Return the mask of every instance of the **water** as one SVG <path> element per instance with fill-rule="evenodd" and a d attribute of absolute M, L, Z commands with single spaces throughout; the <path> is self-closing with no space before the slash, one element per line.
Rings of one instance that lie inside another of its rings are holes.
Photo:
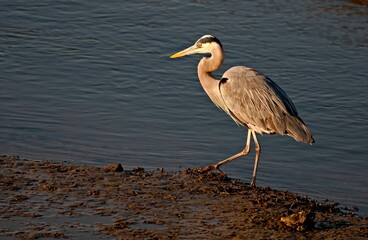
<path fill-rule="evenodd" d="M 368 7 L 344 1 L 156 1 L 149 0 L 135 1 L 63 1 L 45 2 L 25 1 L 0 1 L 0 154 L 13 154 L 32 159 L 65 160 L 73 163 L 100 165 L 121 162 L 127 169 L 138 165 L 147 169 L 164 168 L 170 170 L 181 170 L 209 165 L 238 152 L 244 147 L 246 132 L 212 104 L 201 88 L 196 75 L 196 66 L 201 55 L 169 60 L 170 55 L 187 47 L 204 34 L 212 34 L 222 40 L 226 55 L 224 66 L 217 73 L 218 77 L 232 65 L 245 65 L 263 72 L 279 84 L 293 100 L 301 116 L 314 134 L 316 145 L 297 143 L 291 137 L 273 136 L 260 136 L 262 151 L 257 184 L 291 191 L 317 198 L 335 200 L 344 205 L 358 205 L 361 214 L 368 214 L 367 161 L 368 104 L 366 97 L 368 87 L 367 46 Z M 249 182 L 253 166 L 254 153 L 228 164 L 222 168 L 230 176 Z"/>

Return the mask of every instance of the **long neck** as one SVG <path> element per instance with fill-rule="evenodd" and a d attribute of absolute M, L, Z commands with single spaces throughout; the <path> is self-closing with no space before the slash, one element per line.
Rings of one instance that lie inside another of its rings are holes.
<path fill-rule="evenodd" d="M 206 86 L 210 80 L 217 80 L 213 77 L 212 72 L 213 72 L 220 68 L 222 64 L 224 59 L 224 55 L 223 50 L 220 46 L 217 46 L 212 49 L 210 58 L 206 58 L 206 57 L 202 58 L 198 65 L 198 76 L 202 86 Z"/>
<path fill-rule="evenodd" d="M 208 95 L 215 104 L 220 107 L 224 109 L 223 102 L 219 90 L 219 80 L 215 79 L 211 73 L 215 71 L 220 68 L 224 60 L 224 56 L 223 49 L 219 46 L 216 47 L 211 50 L 211 58 L 205 58 L 207 57 L 202 58 L 198 65 L 198 77 L 203 88 Z"/>

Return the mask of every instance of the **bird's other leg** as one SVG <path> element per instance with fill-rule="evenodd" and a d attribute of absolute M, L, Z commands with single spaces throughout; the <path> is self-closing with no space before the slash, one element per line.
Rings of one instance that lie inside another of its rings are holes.
<path fill-rule="evenodd" d="M 255 131 L 251 130 L 252 131 L 253 141 L 254 139 L 256 153 L 254 167 L 252 179 L 251 184 L 251 186 L 255 186 L 257 170 L 259 160 L 261 149 L 260 145 L 257 138 Z"/>
<path fill-rule="evenodd" d="M 201 173 L 211 171 L 215 169 L 222 175 L 226 175 L 218 168 L 222 165 L 228 162 L 240 157 L 248 154 L 250 150 L 250 144 L 251 132 L 252 132 L 249 128 L 248 132 L 246 144 L 245 148 L 239 153 L 234 155 L 233 156 L 226 159 L 217 163 L 203 168 L 195 169 L 196 171 Z"/>

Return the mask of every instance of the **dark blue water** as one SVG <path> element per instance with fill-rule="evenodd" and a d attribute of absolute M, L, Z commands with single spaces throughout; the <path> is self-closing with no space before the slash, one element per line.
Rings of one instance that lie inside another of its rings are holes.
<path fill-rule="evenodd" d="M 226 55 L 224 66 L 217 73 L 217 77 L 233 65 L 245 65 L 263 72 L 279 84 L 293 100 L 301 116 L 313 133 L 317 143 L 313 145 L 298 143 L 288 136 L 260 136 L 262 151 L 258 176 L 258 185 L 288 190 L 320 199 L 336 200 L 345 205 L 358 205 L 361 214 L 368 214 L 368 148 L 367 144 L 368 106 L 367 96 L 368 84 L 368 7 L 344 1 L 151 1 L 36 1 L 0 1 L 0 154 L 13 154 L 32 159 L 65 160 L 73 163 L 101 165 L 120 162 L 127 168 L 139 166 L 149 169 L 162 167 L 172 170 L 200 167 L 220 161 L 240 151 L 245 145 L 246 129 L 237 126 L 231 119 L 213 105 L 203 91 L 197 79 L 196 66 L 201 56 L 190 56 L 178 59 L 168 59 L 170 55 L 189 46 L 202 35 L 211 34 L 219 38 L 224 46 Z M 222 167 L 228 175 L 249 183 L 253 166 L 254 153 Z"/>

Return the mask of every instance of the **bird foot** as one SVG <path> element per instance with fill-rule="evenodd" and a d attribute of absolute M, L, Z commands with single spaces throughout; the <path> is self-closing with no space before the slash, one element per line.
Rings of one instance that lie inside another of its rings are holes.
<path fill-rule="evenodd" d="M 256 187 L 255 184 L 255 177 L 252 177 L 252 180 L 250 186 L 254 188 Z"/>
<path fill-rule="evenodd" d="M 194 169 L 196 172 L 201 173 L 205 173 L 211 171 L 215 169 L 215 166 L 213 165 L 211 165 L 206 167 Z"/>
<path fill-rule="evenodd" d="M 223 173 L 216 164 L 215 165 L 211 165 L 206 167 L 194 169 L 197 173 L 206 173 L 212 171 L 216 169 L 221 176 L 225 176 L 227 175 Z"/>

